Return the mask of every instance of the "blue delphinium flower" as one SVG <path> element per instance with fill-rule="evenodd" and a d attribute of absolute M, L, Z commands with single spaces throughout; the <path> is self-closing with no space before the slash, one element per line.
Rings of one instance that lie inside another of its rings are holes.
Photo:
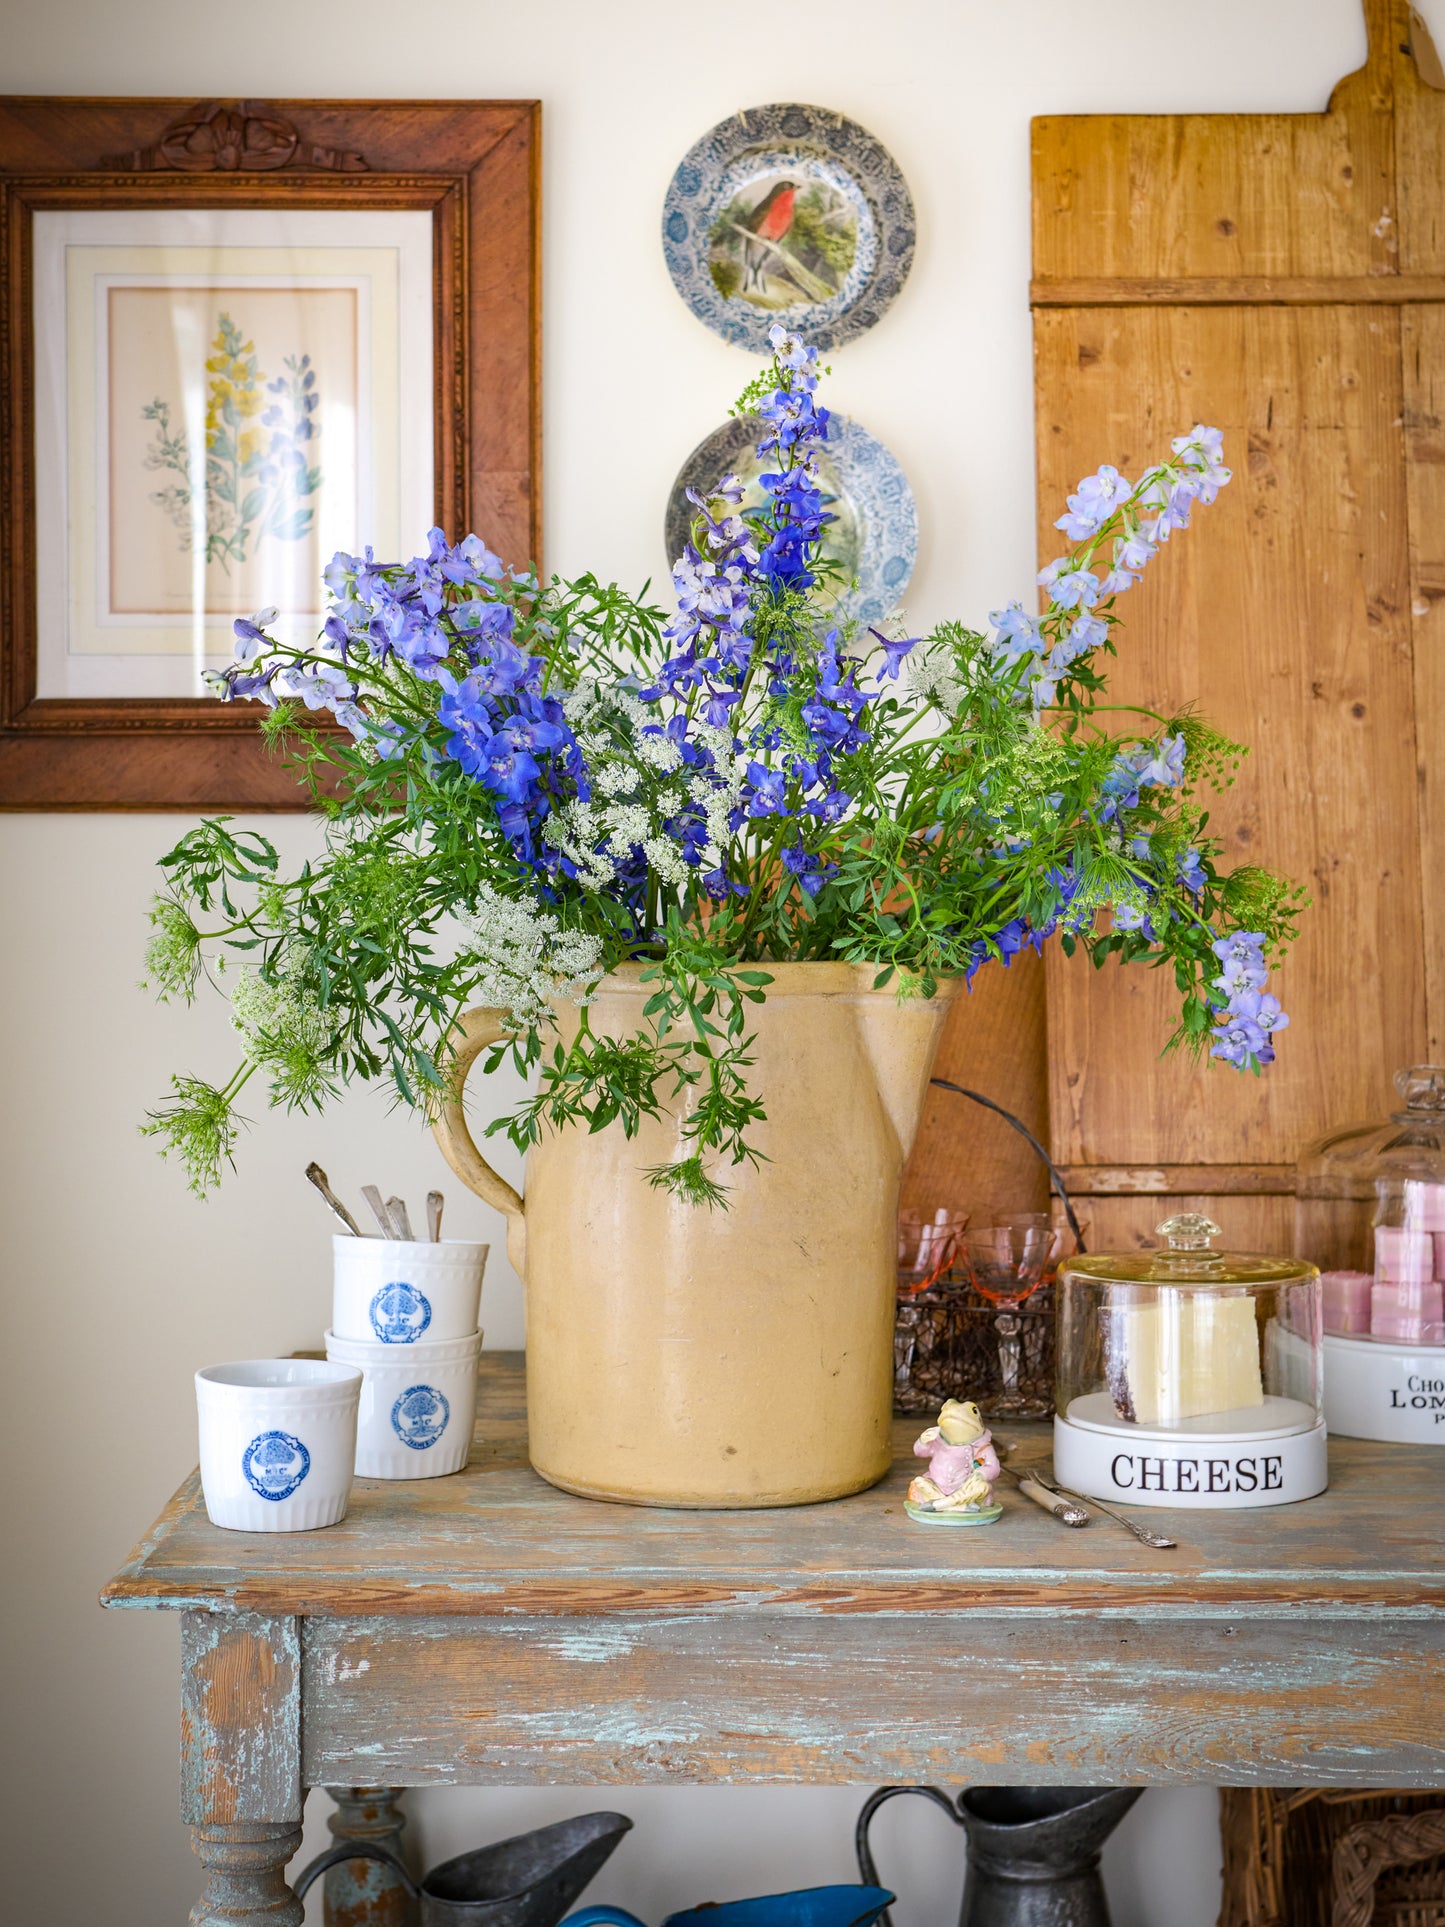
<path fill-rule="evenodd" d="M 1211 947 L 1222 968 L 1211 982 L 1222 1001 L 1215 1006 L 1211 1055 L 1242 1068 L 1274 1062 L 1273 1033 L 1287 1027 L 1289 1020 L 1275 997 L 1266 991 L 1267 969 L 1264 959 L 1264 936 L 1258 932 L 1239 931 L 1213 941 Z"/>
<path fill-rule="evenodd" d="M 1113 466 L 1105 464 L 1094 474 L 1080 481 L 1077 493 L 1068 497 L 1068 512 L 1053 525 L 1065 532 L 1071 541 L 1081 541 L 1095 534 L 1132 492 L 1131 484 Z"/>
<path fill-rule="evenodd" d="M 1178 855 L 1177 864 L 1180 883 L 1193 894 L 1200 895 L 1207 886 L 1207 876 L 1202 864 L 1200 852 L 1196 847 L 1190 846 Z"/>

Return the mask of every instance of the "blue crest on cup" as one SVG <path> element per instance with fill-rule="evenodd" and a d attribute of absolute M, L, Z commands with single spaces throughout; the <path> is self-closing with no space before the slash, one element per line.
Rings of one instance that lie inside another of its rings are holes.
<path fill-rule="evenodd" d="M 242 1469 L 247 1482 L 260 1497 L 277 1503 L 291 1496 L 306 1478 L 311 1462 L 309 1451 L 299 1439 L 285 1432 L 272 1430 L 251 1439 L 242 1456 Z"/>
<path fill-rule="evenodd" d="M 429 1300 L 420 1290 L 403 1280 L 383 1285 L 373 1297 L 368 1308 L 369 1319 L 376 1337 L 385 1344 L 410 1344 L 420 1338 L 431 1322 L 432 1310 Z"/>
<path fill-rule="evenodd" d="M 391 1423 L 394 1431 L 404 1444 L 415 1450 L 424 1450 L 441 1439 L 449 1419 L 449 1402 L 438 1389 L 426 1385 L 415 1385 L 402 1392 L 392 1406 Z"/>

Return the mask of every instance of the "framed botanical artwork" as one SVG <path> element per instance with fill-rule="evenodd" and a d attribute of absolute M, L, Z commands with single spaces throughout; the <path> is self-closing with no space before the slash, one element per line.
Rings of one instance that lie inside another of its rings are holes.
<path fill-rule="evenodd" d="M 258 741 L 253 713 L 208 698 L 204 675 L 231 660 L 233 620 L 265 608 L 293 635 L 314 634 L 321 618 L 324 566 L 338 549 L 405 559 L 437 522 L 454 536 L 473 528 L 511 563 L 540 562 L 537 104 L 533 102 L 206 102 L 0 98 L 0 450 L 7 509 L 0 521 L 0 808 L 301 808 L 304 795 Z"/>

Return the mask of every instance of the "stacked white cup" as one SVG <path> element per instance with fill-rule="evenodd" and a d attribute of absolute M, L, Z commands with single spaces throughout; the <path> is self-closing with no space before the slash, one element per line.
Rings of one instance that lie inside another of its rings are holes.
<path fill-rule="evenodd" d="M 420 1242 L 337 1235 L 334 1239 L 333 1328 L 326 1333 L 327 1359 L 362 1371 L 355 1465 L 357 1475 L 387 1479 L 418 1479 L 456 1472 L 465 1464 L 473 1435 L 477 1372 L 482 1336 L 478 1321 L 480 1295 L 488 1245 L 461 1241 Z"/>

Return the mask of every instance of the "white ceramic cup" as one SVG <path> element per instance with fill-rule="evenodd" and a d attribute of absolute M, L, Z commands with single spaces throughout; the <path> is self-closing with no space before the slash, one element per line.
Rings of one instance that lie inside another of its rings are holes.
<path fill-rule="evenodd" d="M 392 1346 L 467 1338 L 477 1331 L 483 1273 L 489 1249 L 487 1244 L 458 1241 L 429 1242 L 384 1240 L 339 1234 L 334 1237 L 333 1332 L 345 1340 L 377 1342 Z"/>
<path fill-rule="evenodd" d="M 434 1342 L 424 1339 L 402 1347 L 374 1340 L 347 1340 L 330 1331 L 325 1335 L 328 1361 L 360 1368 L 363 1376 L 358 1417 L 355 1466 L 358 1476 L 410 1480 L 457 1472 L 465 1464 L 472 1440 L 481 1331 L 463 1338 Z"/>
<path fill-rule="evenodd" d="M 218 1528 L 251 1531 L 308 1531 L 337 1523 L 345 1515 L 352 1482 L 362 1373 L 354 1364 L 304 1359 L 273 1359 L 221 1364 L 196 1372 L 201 1477 L 208 1516 Z"/>

